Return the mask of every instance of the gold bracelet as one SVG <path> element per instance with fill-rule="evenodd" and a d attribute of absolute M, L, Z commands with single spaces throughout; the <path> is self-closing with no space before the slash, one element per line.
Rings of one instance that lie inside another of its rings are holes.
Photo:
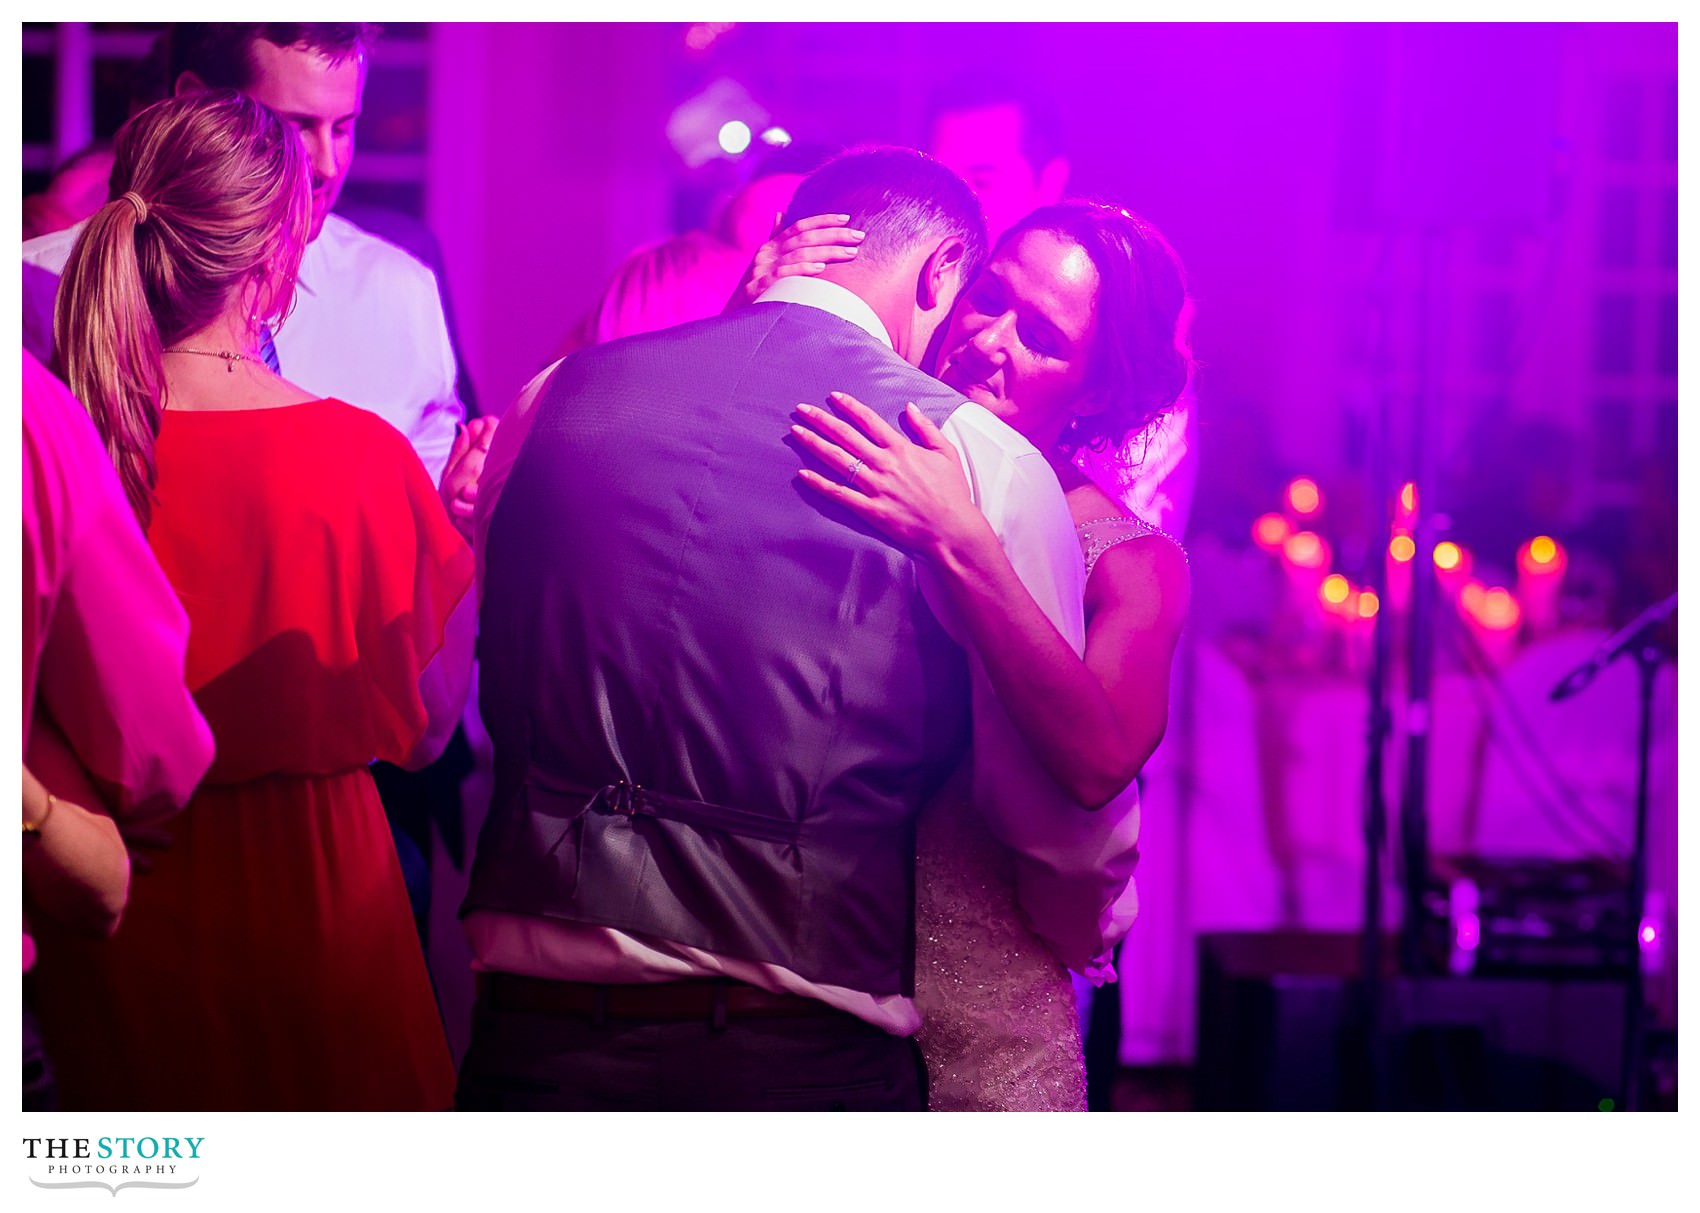
<path fill-rule="evenodd" d="M 55 797 L 50 791 L 47 795 L 46 811 L 38 821 L 32 822 L 26 819 L 22 821 L 22 830 L 24 834 L 38 836 L 52 815 L 57 802 Z"/>

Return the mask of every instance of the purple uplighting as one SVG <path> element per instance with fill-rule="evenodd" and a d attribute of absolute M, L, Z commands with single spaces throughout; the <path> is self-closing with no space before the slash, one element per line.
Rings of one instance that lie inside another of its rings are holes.
<path fill-rule="evenodd" d="M 734 1110 L 1675 1110 L 1678 1005 L 1679 60 L 1676 22 L 816 22 L 408 22 L 386 26 L 23 22 L 24 393 L 60 407 L 52 432 L 102 472 L 53 489 L 45 424 L 25 418 L 25 874 L 26 997 L 47 1096 L 68 1111 L 144 1110 L 161 1083 L 182 1111 L 668 1108 Z M 181 788 L 130 787 L 193 748 L 124 749 L 159 723 L 101 683 L 136 677 L 122 636 L 55 659 L 79 601 L 175 641 L 151 659 L 205 759 Z M 108 605 L 40 553 L 82 531 L 50 511 L 110 498 L 104 558 L 152 578 Z M 66 900 L 42 826 L 84 811 L 109 848 L 103 917 Z M 99 1016 L 177 1005 L 137 983 L 171 974 L 207 1057 L 164 1062 Z M 681 1023 L 726 1054 L 662 1073 Z M 383 1025 L 324 1049 L 325 1083 L 306 1061 L 361 1009 Z M 78 695 L 101 751 L 59 734 Z M 282 959 L 208 960 L 252 933 Z M 271 751 L 296 724 L 331 757 Z M 180 919 L 203 931 L 162 962 Z M 205 559 L 219 539 L 255 567 Z M 363 1086 L 367 1053 L 395 1072 Z M 323 995 L 271 998 L 269 979 Z"/>

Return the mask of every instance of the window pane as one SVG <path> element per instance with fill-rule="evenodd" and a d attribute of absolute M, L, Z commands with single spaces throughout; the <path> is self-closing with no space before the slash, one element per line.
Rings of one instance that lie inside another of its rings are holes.
<path fill-rule="evenodd" d="M 1663 192 L 1658 223 L 1659 265 L 1674 270 L 1678 264 L 1678 192 L 1674 187 Z"/>
<path fill-rule="evenodd" d="M 1659 323 L 1657 350 L 1657 368 L 1661 375 L 1676 378 L 1678 371 L 1679 345 L 1677 295 L 1667 294 L 1660 299 L 1658 307 Z"/>
<path fill-rule="evenodd" d="M 1478 300 L 1475 339 L 1476 354 L 1475 361 L 1478 370 L 1490 373 L 1502 373 L 1509 368 L 1512 342 L 1514 338 L 1514 303 L 1511 295 L 1505 292 L 1484 293 Z"/>
<path fill-rule="evenodd" d="M 1633 80 L 1618 80 L 1605 87 L 1603 100 L 1601 142 L 1602 151 L 1607 161 L 1632 162 L 1640 158 L 1641 142 L 1641 92 L 1638 82 Z"/>
<path fill-rule="evenodd" d="M 1599 217 L 1599 264 L 1612 268 L 1627 268 L 1636 264 L 1638 192 L 1634 188 L 1617 186 L 1602 190 Z"/>
<path fill-rule="evenodd" d="M 1630 401 L 1614 398 L 1596 400 L 1593 409 L 1594 454 L 1596 475 L 1603 480 L 1621 480 L 1629 478 L 1631 471 L 1630 446 L 1633 406 Z"/>
<path fill-rule="evenodd" d="M 1596 318 L 1594 364 L 1596 372 L 1603 375 L 1625 375 L 1631 372 L 1633 364 L 1634 324 L 1634 297 L 1627 294 L 1613 293 L 1600 296 L 1596 305 Z"/>
<path fill-rule="evenodd" d="M 1678 162 L 1679 133 L 1678 128 L 1678 86 L 1676 80 L 1670 80 L 1662 91 L 1663 100 L 1661 107 L 1661 150 L 1665 161 L 1673 164 Z"/>
<path fill-rule="evenodd" d="M 1677 455 L 1678 429 L 1677 423 L 1677 401 L 1667 399 L 1658 403 L 1655 414 L 1654 449 L 1656 458 L 1666 459 L 1674 464 Z"/>

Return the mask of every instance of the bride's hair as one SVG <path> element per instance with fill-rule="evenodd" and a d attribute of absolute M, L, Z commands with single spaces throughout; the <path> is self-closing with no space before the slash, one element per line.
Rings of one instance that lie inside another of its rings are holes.
<path fill-rule="evenodd" d="M 311 220 L 310 176 L 299 135 L 271 109 L 233 90 L 193 92 L 159 102 L 132 117 L 116 134 L 109 201 L 92 216 L 73 247 L 58 290 L 54 321 L 55 359 L 63 377 L 94 420 L 139 520 L 148 523 L 156 471 L 153 454 L 164 397 L 162 350 L 213 324 L 230 306 L 248 305 L 254 326 L 273 320 L 288 308 Z"/>
<path fill-rule="evenodd" d="M 1088 385 L 1107 403 L 1103 411 L 1079 416 L 1062 438 L 1064 450 L 1117 448 L 1173 407 L 1185 387 L 1193 365 L 1187 335 L 1192 310 L 1183 265 L 1171 245 L 1154 226 L 1127 209 L 1105 203 L 1071 200 L 1036 209 L 1019 221 L 998 241 L 1001 249 L 1027 231 L 1048 231 L 1084 249 L 1100 276 L 1095 306 L 1096 342 L 1089 356 Z"/>

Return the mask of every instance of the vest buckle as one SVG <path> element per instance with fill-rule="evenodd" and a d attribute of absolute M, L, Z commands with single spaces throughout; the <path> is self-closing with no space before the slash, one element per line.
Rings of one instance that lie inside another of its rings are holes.
<path fill-rule="evenodd" d="M 643 801 L 643 790 L 640 785 L 633 784 L 622 779 L 614 784 L 604 787 L 597 795 L 598 806 L 605 812 L 629 818 L 633 817 L 641 810 Z"/>

